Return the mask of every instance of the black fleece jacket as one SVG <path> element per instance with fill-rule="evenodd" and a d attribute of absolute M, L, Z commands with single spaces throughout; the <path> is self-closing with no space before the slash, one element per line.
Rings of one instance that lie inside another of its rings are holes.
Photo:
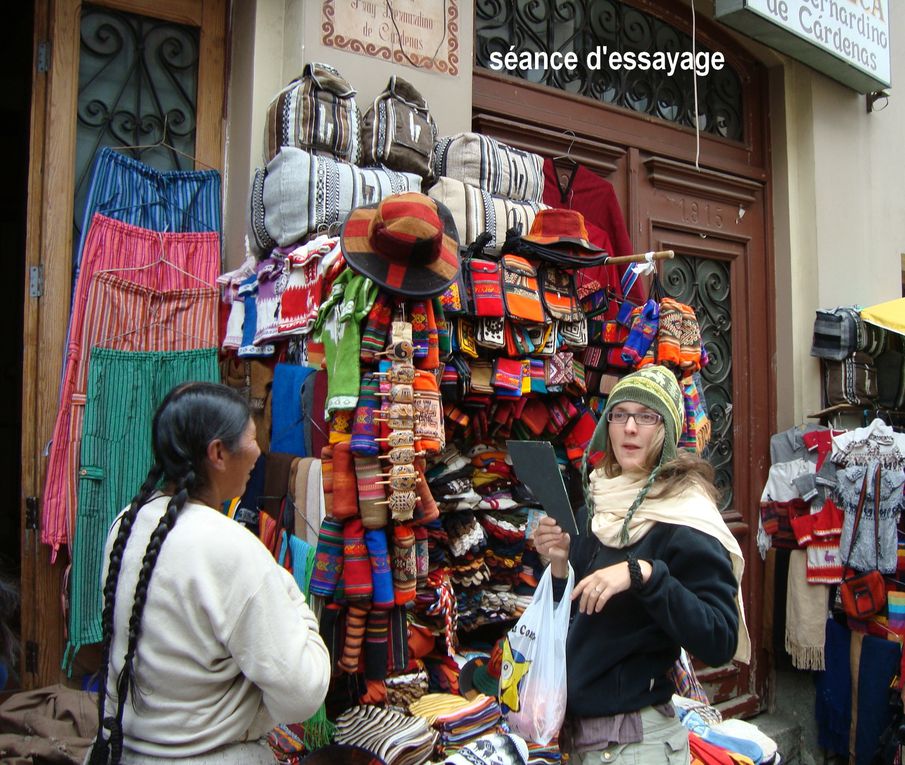
<path fill-rule="evenodd" d="M 570 560 L 578 582 L 591 572 L 625 560 L 628 552 L 652 564 L 652 575 L 640 592 L 622 592 L 611 598 L 599 614 L 580 614 L 574 604 L 567 642 L 567 712 L 570 717 L 596 717 L 627 713 L 667 702 L 676 689 L 667 674 L 683 647 L 694 657 L 713 667 L 728 662 L 735 653 L 739 627 L 735 596 L 737 588 L 728 553 L 715 538 L 686 526 L 657 523 L 638 543 L 622 549 L 604 547 L 592 533 L 573 541 Z M 554 578 L 554 598 L 561 598 L 566 581 Z"/>

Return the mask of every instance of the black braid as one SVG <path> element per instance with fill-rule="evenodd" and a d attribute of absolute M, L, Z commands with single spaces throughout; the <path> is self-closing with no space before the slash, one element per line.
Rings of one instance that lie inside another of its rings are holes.
<path fill-rule="evenodd" d="M 113 621 L 116 593 L 124 550 L 139 510 L 146 504 L 154 492 L 163 476 L 163 468 L 155 463 L 149 471 L 145 480 L 121 520 L 117 536 L 111 549 L 106 580 L 103 591 L 104 605 L 101 618 L 103 639 L 102 646 L 102 659 L 99 677 L 98 696 L 98 732 L 88 765 L 100 765 L 107 762 L 109 742 L 104 740 L 103 731 L 105 724 L 104 715 L 107 695 L 106 691 L 109 668 L 110 651 L 113 637 Z"/>
<path fill-rule="evenodd" d="M 122 669 L 117 680 L 117 709 L 114 729 L 111 735 L 111 746 L 122 746 L 122 722 L 126 697 L 131 694 L 134 709 L 137 688 L 135 680 L 134 663 L 138 643 L 141 633 L 141 621 L 147 598 L 149 585 L 162 545 L 178 519 L 179 514 L 188 499 L 190 490 L 194 488 L 196 481 L 195 472 L 191 469 L 177 482 L 175 494 L 170 498 L 165 511 L 151 536 L 143 558 L 137 582 L 128 631 L 128 644 Z M 111 764 L 116 765 L 120 760 L 111 757 Z"/>

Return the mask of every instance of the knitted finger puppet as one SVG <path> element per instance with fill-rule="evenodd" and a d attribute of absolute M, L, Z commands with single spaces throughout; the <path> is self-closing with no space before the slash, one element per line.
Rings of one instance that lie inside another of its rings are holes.
<path fill-rule="evenodd" d="M 343 570 L 343 546 L 344 542 L 342 522 L 328 516 L 323 519 L 319 532 L 315 556 L 315 564 L 310 583 L 310 594 L 330 598 L 334 592 Z"/>
<path fill-rule="evenodd" d="M 353 454 L 361 456 L 372 456 L 379 453 L 379 447 L 375 439 L 378 434 L 378 427 L 374 420 L 374 413 L 379 407 L 378 397 L 379 385 L 379 379 L 372 373 L 365 373 L 362 378 L 358 401 L 351 433 L 351 449 Z"/>
<path fill-rule="evenodd" d="M 415 536 L 411 528 L 404 525 L 396 525 L 393 530 L 393 556 L 392 560 L 395 600 L 396 606 L 402 606 L 415 598 L 416 592 L 417 570 L 415 543 Z"/>
<path fill-rule="evenodd" d="M 376 457 L 368 457 L 354 456 L 354 463 L 356 478 L 359 509 L 363 525 L 367 529 L 381 529 L 386 526 L 389 515 L 386 500 L 386 492 L 380 482 L 382 478 L 381 465 Z"/>

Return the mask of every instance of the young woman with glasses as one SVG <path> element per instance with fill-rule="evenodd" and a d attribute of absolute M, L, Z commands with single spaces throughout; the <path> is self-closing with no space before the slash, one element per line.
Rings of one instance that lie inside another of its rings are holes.
<path fill-rule="evenodd" d="M 573 616 L 567 641 L 567 714 L 559 745 L 580 765 L 619 762 L 686 765 L 690 761 L 688 737 L 670 702 L 676 687 L 669 674 L 682 648 L 711 667 L 750 656 L 739 589 L 743 566 L 742 552 L 718 511 L 712 469 L 702 458 L 676 451 L 684 423 L 683 393 L 672 370 L 652 365 L 621 379 L 613 389 L 585 455 L 582 475 L 588 512 L 588 533 L 573 541 L 549 518 L 542 519 L 534 537 L 537 550 L 551 561 L 556 595 L 561 597 L 570 566 L 574 569 Z"/>

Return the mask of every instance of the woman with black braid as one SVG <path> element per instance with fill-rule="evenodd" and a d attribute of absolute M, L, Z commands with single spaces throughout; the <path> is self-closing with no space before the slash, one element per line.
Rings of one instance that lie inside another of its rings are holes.
<path fill-rule="evenodd" d="M 742 551 L 717 510 L 712 468 L 699 457 L 676 452 L 684 421 L 684 397 L 673 372 L 663 366 L 650 366 L 621 379 L 612 390 L 584 458 L 582 474 L 589 520 L 588 531 L 573 544 L 551 517 L 542 519 L 534 537 L 536 549 L 550 560 L 556 598 L 562 597 L 570 566 L 578 582 L 573 591 L 573 614 L 566 646 L 567 674 L 567 712 L 559 743 L 575 763 L 630 762 L 639 765 L 686 765 L 689 761 L 688 737 L 670 702 L 676 686 L 669 675 L 682 647 L 709 665 L 720 665 L 734 658 L 747 663 L 750 651 L 739 590 L 743 566 Z"/>
<path fill-rule="evenodd" d="M 291 575 L 277 564 L 256 537 L 219 511 L 224 502 L 241 494 L 260 452 L 248 406 L 238 394 L 225 386 L 208 383 L 187 383 L 172 390 L 156 412 L 151 431 L 155 462 L 133 502 L 113 523 L 106 544 L 107 573 L 103 591 L 103 658 L 99 712 L 102 724 L 87 762 L 141 765 L 176 762 L 194 765 L 274 762 L 262 737 L 274 724 L 305 721 L 320 707 L 329 683 L 330 660 L 316 621 Z"/>

